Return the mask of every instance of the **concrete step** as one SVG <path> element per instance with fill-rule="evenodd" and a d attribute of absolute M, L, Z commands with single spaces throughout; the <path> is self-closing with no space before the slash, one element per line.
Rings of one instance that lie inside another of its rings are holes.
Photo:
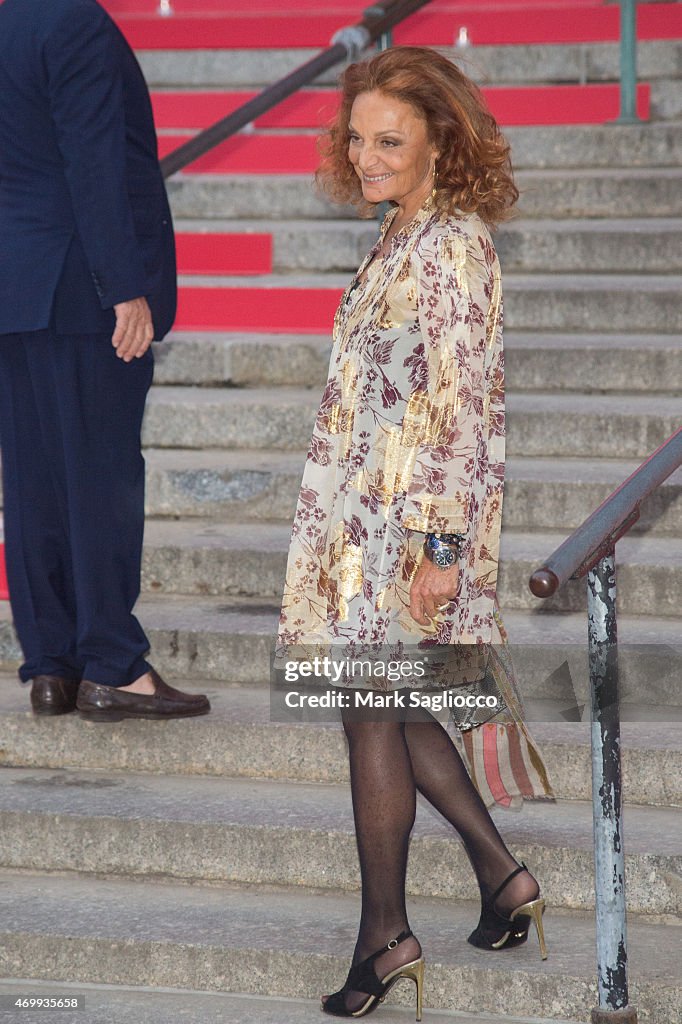
<path fill-rule="evenodd" d="M 656 272 L 667 273 L 682 270 L 682 218 L 632 218 L 603 221 L 585 220 L 518 220 L 502 226 L 494 238 L 504 272 L 546 271 L 548 267 L 557 272 L 640 272 L 644 266 L 648 273 Z M 206 235 L 205 246 L 210 249 L 212 234 L 235 231 L 259 234 L 271 234 L 273 239 L 273 264 L 275 271 L 313 270 L 354 272 L 377 237 L 376 221 L 344 220 L 313 221 L 291 220 L 280 221 L 260 220 L 226 221 L 189 219 L 175 221 L 178 232 L 198 232 Z"/>
<path fill-rule="evenodd" d="M 99 728 L 74 714 L 55 718 L 36 717 L 30 712 L 28 690 L 8 673 L 0 675 L 0 762 L 3 767 L 97 770 L 257 779 L 288 779 L 296 782 L 345 784 L 348 779 L 347 749 L 342 727 L 335 721 L 303 722 L 272 718 L 270 692 L 263 686 L 226 687 L 213 681 L 187 677 L 176 681 L 184 689 L 208 691 L 212 702 L 212 714 L 195 719 L 154 722 L 131 720 Z M 623 788 L 625 803 L 667 807 L 682 805 L 682 741 L 677 721 L 623 721 L 621 725 Z M 539 721 L 539 706 L 529 701 L 529 726 L 541 749 L 557 799 L 591 801 L 590 724 L 583 721 Z M 177 671 L 180 655 L 168 667 Z M 154 639 L 155 664 L 161 664 Z M 201 654 L 195 661 L 201 672 Z M 258 660 L 259 650 L 253 651 L 253 660 Z"/>
<path fill-rule="evenodd" d="M 307 449 L 319 404 L 320 391 L 289 388 L 256 389 L 179 387 L 158 386 L 152 389 L 148 399 L 143 430 L 143 444 L 148 447 L 189 448 L 223 447 L 232 448 L 275 448 L 284 450 Z"/>
<path fill-rule="evenodd" d="M 309 999 L 337 989 L 345 977 L 357 931 L 359 899 L 351 894 L 218 884 L 206 887 L 158 882 L 9 873 L 0 878 L 0 965 L 5 975 L 104 984 L 174 987 Z M 476 904 L 414 897 L 410 902 L 410 924 L 422 943 L 426 962 L 425 1007 L 452 1011 L 540 1016 L 586 1021 L 597 1001 L 593 919 L 587 913 L 550 911 L 545 916 L 549 959 L 541 961 L 533 938 L 525 945 L 498 955 L 473 948 L 465 941 L 479 914 Z M 677 930 L 669 925 L 647 923 L 632 914 L 628 928 L 630 998 L 643 1024 L 673 1020 L 682 1013 Z M 413 986 L 396 985 L 387 1000 L 388 1018 L 395 1005 L 415 1006 Z"/>
<path fill-rule="evenodd" d="M 571 332 L 607 331 L 620 332 L 659 332 L 673 334 L 682 330 L 682 311 L 679 300 L 682 283 L 682 275 L 549 274 L 506 274 L 504 283 L 505 323 L 509 329 L 524 331 L 545 330 Z M 342 291 L 349 283 L 348 274 L 332 273 L 324 274 L 298 273 L 252 276 L 180 276 L 181 285 L 194 291 L 193 308 L 208 302 L 211 308 L 210 316 L 220 318 L 217 325 L 203 319 L 204 311 L 198 313 L 203 318 L 192 325 L 230 329 L 231 323 L 231 289 L 254 289 L 253 301 L 268 307 L 268 293 L 285 290 L 288 302 L 300 303 L 295 318 L 295 329 L 310 330 L 309 317 L 319 319 L 316 303 L 320 297 L 330 296 L 330 310 L 334 309 Z M 267 312 L 263 312 L 258 320 L 260 331 L 271 327 Z"/>
<path fill-rule="evenodd" d="M 505 334 L 505 371 L 507 391 L 511 393 L 529 390 L 579 391 L 585 393 L 619 391 L 652 393 L 679 390 L 680 370 L 680 348 L 678 338 L 665 334 L 573 334 L 546 332 L 522 332 L 507 330 Z"/>
<path fill-rule="evenodd" d="M 278 520 L 292 522 L 306 457 L 305 452 L 204 449 L 146 449 L 146 514 L 157 517 L 211 517 L 231 521 Z M 623 481 L 638 467 L 638 461 L 600 459 L 516 457 L 507 460 L 502 529 L 531 529 L 574 530 Z M 642 503 L 638 522 L 632 528 L 632 534 L 645 533 L 650 536 L 682 537 L 682 473 L 681 469 Z"/>
<path fill-rule="evenodd" d="M 359 882 L 350 787 L 317 783 L 182 776 L 65 769 L 4 768 L 0 780 L 0 824 L 3 836 L 0 869 L 165 877 L 197 882 L 231 882 L 355 891 Z M 492 812 L 515 859 L 528 863 L 542 882 L 543 893 L 551 906 L 589 910 L 595 905 L 591 870 L 593 833 L 592 802 L 571 801 L 551 803 L 540 801 L 528 804 L 519 815 Z M 675 916 L 682 908 L 682 809 L 628 806 L 624 814 L 628 908 L 634 913 Z M 476 883 L 464 848 L 451 826 L 420 799 L 411 839 L 407 895 L 467 899 Z"/>
<path fill-rule="evenodd" d="M 252 389 L 166 386 L 152 388 L 148 401 L 143 428 L 143 445 L 157 448 L 268 448 L 286 451 L 307 449 L 319 405 L 320 389 L 282 388 Z M 679 427 L 679 399 L 670 396 L 648 395 L 603 395 L 598 397 L 568 394 L 516 393 L 506 397 L 508 455 L 613 458 L 645 458 Z"/>
<path fill-rule="evenodd" d="M 200 332 L 173 332 L 164 342 L 154 347 L 155 361 L 154 379 L 156 384 L 237 385 L 294 386 L 323 388 L 327 375 L 331 346 L 331 336 Z"/>
<path fill-rule="evenodd" d="M 682 98 L 679 79 L 660 79 L 651 85 L 650 106 L 650 111 L 649 115 L 652 121 L 679 121 L 682 116 Z"/>
<path fill-rule="evenodd" d="M 589 271 L 614 273 L 625 272 L 641 273 L 644 267 L 648 273 L 671 273 L 682 265 L 682 255 L 674 256 L 675 252 L 682 254 L 682 220 L 674 218 L 658 219 L 650 217 L 601 221 L 580 219 L 562 220 L 520 220 L 501 228 L 495 239 L 503 272 L 543 271 L 550 267 L 556 272 Z"/>
<path fill-rule="evenodd" d="M 230 519 L 293 519 L 305 461 L 305 452 L 254 452 L 246 451 L 147 449 L 145 455 L 147 466 L 147 514 L 153 516 L 209 516 Z M 523 458 L 509 459 L 507 466 L 503 528 L 572 530 L 638 467 L 635 461 Z M 682 471 L 678 471 L 642 504 L 640 518 L 633 532 L 682 536 Z"/>
<path fill-rule="evenodd" d="M 680 356 L 678 339 L 672 335 L 639 334 L 569 334 L 549 332 L 522 332 L 507 330 L 505 334 L 505 371 L 507 392 L 531 390 L 597 392 L 624 391 L 652 393 L 678 390 Z M 155 383 L 160 384 L 235 385 L 264 386 L 287 385 L 322 388 L 326 383 L 332 339 L 326 335 L 283 335 L 203 332 L 174 332 L 163 344 L 155 347 Z"/>
<path fill-rule="evenodd" d="M 291 528 L 277 523 L 250 524 L 248 540 L 241 524 L 153 521 L 148 523 L 143 564 L 143 588 L 158 593 L 267 596 L 280 597 Z M 619 610 L 624 614 L 676 616 L 682 606 L 682 548 L 665 538 L 625 537 L 618 545 Z M 565 534 L 547 532 L 527 534 L 509 531 L 503 536 L 499 588 L 501 606 L 515 609 L 546 608 L 555 611 L 575 611 L 585 608 L 585 582 L 580 580 L 570 581 L 560 593 L 543 604 L 530 593 L 527 584 L 529 576 L 565 538 Z"/>
<path fill-rule="evenodd" d="M 146 499 L 146 515 L 161 516 L 209 516 L 241 521 L 280 518 L 292 521 L 306 456 L 305 452 L 243 451 L 147 449 L 144 454 L 147 468 Z"/>
<path fill-rule="evenodd" d="M 440 51 L 456 61 L 471 78 L 483 84 L 533 84 L 617 81 L 619 77 L 619 48 L 617 43 L 548 44 L 485 46 L 476 45 L 463 50 L 439 46 Z M 150 87 L 231 87 L 264 86 L 287 74 L 316 55 L 318 51 L 308 48 L 230 50 L 144 51 L 138 55 Z M 637 53 L 639 79 L 645 81 L 679 77 L 680 59 L 680 42 L 672 39 L 638 42 Z M 319 76 L 314 84 L 336 85 L 340 69 L 339 65 Z"/>
<path fill-rule="evenodd" d="M 187 595 L 166 592 L 178 581 L 172 577 L 163 594 L 145 593 L 136 608 L 150 638 L 153 662 L 163 674 L 186 683 L 188 679 L 208 680 L 214 690 L 237 684 L 266 687 L 270 679 L 270 661 L 279 615 L 279 592 L 268 597 L 202 597 L 202 591 L 212 584 L 203 584 L 203 560 L 197 556 L 199 594 Z M 563 721 L 562 712 L 586 701 L 589 688 L 586 612 L 560 613 L 540 608 L 516 609 L 503 606 L 517 675 L 525 700 L 540 703 L 527 711 L 537 721 Z M 618 619 L 620 688 L 624 719 L 637 721 L 679 719 L 681 704 L 679 687 L 680 659 L 679 624 L 678 619 L 641 615 L 632 600 L 633 613 L 621 612 Z M 9 604 L 0 601 L 0 665 L 10 670 L 18 665 L 21 656 L 12 625 Z M 178 558 L 178 573 L 188 572 L 185 556 Z M 553 702 L 548 708 L 543 701 Z"/>
<path fill-rule="evenodd" d="M 308 1000 L 163 988 L 135 987 L 7 979 L 0 982 L 0 1007 L 11 1007 L 14 1001 L 27 994 L 39 998 L 80 998 L 86 1012 L 77 1016 L 78 1024 L 128 1024 L 132 1021 L 143 1020 L 148 1024 L 167 1024 L 171 1021 L 187 1024 L 270 1024 L 308 1024 L 319 1012 L 319 999 Z M 429 1024 L 555 1024 L 557 1018 L 518 1017 L 438 1011 L 427 1011 L 425 1019 Z M 22 1024 L 44 1024 L 45 1012 L 22 1009 L 17 1019 Z M 412 1022 L 414 1011 L 394 1006 L 383 1014 L 390 1013 L 390 1022 Z M 52 1010 L 49 1019 L 57 1024 L 73 1024 L 72 1010 Z M 572 1024 L 563 1020 L 560 1024 Z"/>
<path fill-rule="evenodd" d="M 514 178 L 521 192 L 518 211 L 526 217 L 555 218 L 583 218 L 640 217 L 645 210 L 647 217 L 675 217 L 680 209 L 673 197 L 679 193 L 679 176 L 676 170 L 667 166 L 663 159 L 660 167 L 637 166 L 620 169 L 619 161 L 615 160 L 612 165 L 597 172 L 578 163 L 573 170 L 528 170 L 517 173 Z"/>
<path fill-rule="evenodd" d="M 592 460 L 565 457 L 558 459 L 511 457 L 506 464 L 503 512 L 503 528 L 525 530 L 546 529 L 571 531 L 579 527 L 592 510 L 596 508 L 626 479 L 639 467 L 637 461 L 600 459 Z M 640 518 L 631 533 L 643 532 L 648 535 L 667 534 L 682 536 L 682 470 L 678 470 L 640 505 Z"/>
<path fill-rule="evenodd" d="M 291 527 L 278 523 L 250 523 L 247 538 L 241 524 L 181 520 L 174 521 L 150 521 L 147 525 L 143 565 L 143 590 L 153 593 L 193 595 L 281 597 Z M 627 536 L 618 543 L 618 609 L 625 615 L 677 616 L 682 605 L 682 549 L 668 539 Z M 585 581 L 571 580 L 558 595 L 543 602 L 532 595 L 527 584 L 530 574 L 565 540 L 565 533 L 507 531 L 502 538 L 502 556 L 498 591 L 501 605 L 512 610 L 544 609 L 554 611 L 577 611 L 585 608 Z"/>
<path fill-rule="evenodd" d="M 209 516 L 232 520 L 248 521 L 278 518 L 289 522 L 293 519 L 306 457 L 305 452 L 250 451 L 147 449 L 145 453 L 147 468 L 146 505 L 149 516 Z M 503 513 L 503 529 L 550 529 L 571 531 L 637 468 L 637 461 L 621 460 L 548 459 L 515 457 L 507 461 Z M 642 503 L 639 520 L 632 532 L 682 537 L 682 469 Z"/>
<path fill-rule="evenodd" d="M 668 539 L 643 536 L 625 536 L 617 544 L 618 610 L 624 615 L 678 616 L 682 603 L 682 544 Z M 554 597 L 543 602 L 533 597 L 528 589 L 528 580 L 532 572 L 565 540 L 565 533 L 547 532 L 524 533 L 520 531 L 508 531 L 502 536 L 499 587 L 501 607 L 513 610 L 542 607 L 554 611 L 578 611 L 586 608 L 586 583 L 584 579 L 572 580 Z"/>
<path fill-rule="evenodd" d="M 614 152 L 613 160 L 598 168 L 584 168 L 578 156 L 570 169 L 519 170 L 514 177 L 522 195 L 519 207 L 525 218 L 600 218 L 649 217 L 679 217 L 679 200 L 682 172 L 673 160 L 652 158 L 642 166 L 628 166 L 629 160 L 620 161 Z M 210 218 L 290 220 L 299 218 L 332 219 L 352 215 L 352 211 L 326 202 L 316 192 L 308 175 L 271 175 L 267 177 L 250 175 L 190 174 L 182 173 L 169 180 L 168 185 L 173 213 L 176 218 Z M 610 143 L 607 138 L 605 155 L 611 154 Z"/>

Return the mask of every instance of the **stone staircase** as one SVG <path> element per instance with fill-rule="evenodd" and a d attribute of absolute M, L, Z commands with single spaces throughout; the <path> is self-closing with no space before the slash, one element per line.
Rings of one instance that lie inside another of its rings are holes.
<path fill-rule="evenodd" d="M 148 514 L 140 617 L 151 635 L 153 662 L 169 679 L 209 693 L 215 710 L 203 720 L 96 725 L 75 717 L 35 720 L 27 711 L 28 695 L 12 677 L 18 654 L 6 604 L 0 607 L 0 974 L 0 1000 L 22 992 L 84 994 L 87 1013 L 54 1017 L 94 1024 L 136 1020 L 276 1024 L 315 1019 L 317 996 L 345 978 L 359 911 L 358 880 L 344 741 L 339 725 L 272 720 L 268 668 L 295 499 L 330 348 L 328 334 L 180 330 L 158 349 L 156 376 L 145 423 Z M 547 899 L 548 961 L 540 961 L 535 943 L 494 955 L 471 948 L 465 940 L 477 917 L 471 869 L 458 842 L 426 805 L 419 807 L 409 869 L 410 917 L 427 955 L 425 1000 L 431 1024 L 541 1024 L 586 1021 L 596 1000 L 588 722 L 542 720 L 566 695 L 552 671 L 568 660 L 578 702 L 585 697 L 585 583 L 577 580 L 544 605 L 526 585 L 531 570 L 679 424 L 682 260 L 680 42 L 648 42 L 641 46 L 640 70 L 652 84 L 652 122 L 641 126 L 509 128 L 522 196 L 521 216 L 497 235 L 505 278 L 509 457 L 500 581 L 500 603 L 524 669 L 521 679 L 559 802 L 495 815 L 513 853 L 534 866 Z M 619 640 L 640 649 L 623 652 L 625 830 L 631 999 L 643 1024 L 669 1024 L 682 1017 L 680 942 L 682 756 L 679 658 L 682 597 L 682 473 L 676 473 L 643 507 L 640 522 L 618 546 Z M 194 276 L 183 284 L 219 290 L 252 287 L 266 309 L 269 288 L 332 289 L 344 285 L 372 240 L 375 226 L 345 218 L 314 195 L 306 176 L 184 174 L 169 183 L 178 231 L 272 233 L 273 273 L 258 277 Z M 309 51 L 147 52 L 141 60 L 153 88 L 258 87 L 304 61 Z M 578 46 L 484 47 L 468 52 L 472 70 L 494 84 L 613 79 L 618 49 L 609 43 Z M 380 1014 L 386 1022 L 411 1020 L 411 988 L 397 985 Z"/>

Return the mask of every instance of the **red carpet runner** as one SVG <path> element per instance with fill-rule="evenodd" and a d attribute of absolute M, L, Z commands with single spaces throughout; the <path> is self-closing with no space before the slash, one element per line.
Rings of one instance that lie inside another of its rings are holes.
<path fill-rule="evenodd" d="M 619 85 L 610 83 L 603 84 L 512 87 L 489 87 L 482 90 L 492 113 L 502 125 L 599 124 L 618 118 L 619 112 Z M 207 127 L 224 117 L 255 96 L 255 92 L 155 92 L 152 97 L 157 130 L 199 130 Z M 307 90 L 290 97 L 254 122 L 256 129 L 279 129 L 284 128 L 319 129 L 333 117 L 338 107 L 339 98 L 336 92 Z M 644 119 L 649 117 L 650 85 L 641 83 L 638 87 L 638 115 Z"/>
<path fill-rule="evenodd" d="M 149 12 L 152 0 L 120 13 L 115 2 L 106 3 L 135 49 L 219 49 L 300 47 L 321 48 L 327 46 L 333 34 L 342 26 L 358 20 L 364 4 L 318 5 L 312 18 L 308 10 L 298 9 L 285 14 L 269 5 L 264 9 L 256 0 L 249 13 L 216 11 L 210 3 L 204 10 L 189 9 L 187 4 L 177 4 L 175 16 L 163 18 Z M 453 3 L 436 3 L 413 15 L 394 31 L 395 44 L 452 46 L 460 26 L 466 26 L 470 40 L 475 45 L 498 45 L 616 41 L 619 36 L 619 9 L 617 4 L 573 2 L 569 4 L 543 3 L 521 7 L 499 1 L 495 3 L 465 6 Z M 682 37 L 682 5 L 670 3 L 647 3 L 638 5 L 638 38 L 642 40 Z"/>

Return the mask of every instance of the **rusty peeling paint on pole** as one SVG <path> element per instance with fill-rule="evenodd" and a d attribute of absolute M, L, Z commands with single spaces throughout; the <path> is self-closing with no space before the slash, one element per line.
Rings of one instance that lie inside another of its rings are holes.
<path fill-rule="evenodd" d="M 592 751 L 592 780 L 596 909 L 597 955 L 599 1010 L 601 1014 L 626 1009 L 628 1005 L 624 862 L 621 819 L 622 801 L 617 649 L 615 551 L 611 549 L 587 575 L 589 657 L 592 703 L 591 745 Z"/>

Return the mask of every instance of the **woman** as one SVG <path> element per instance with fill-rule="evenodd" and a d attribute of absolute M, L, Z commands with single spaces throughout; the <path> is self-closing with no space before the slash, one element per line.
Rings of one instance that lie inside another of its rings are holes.
<path fill-rule="evenodd" d="M 281 650 L 321 649 L 341 654 L 416 651 L 451 654 L 427 681 L 429 686 L 486 685 L 492 672 L 513 717 L 496 741 L 521 723 L 518 700 L 505 658 L 489 646 L 504 641 L 496 594 L 504 451 L 502 312 L 499 266 L 488 228 L 504 218 L 519 195 L 512 181 L 507 146 L 473 83 L 437 51 L 398 46 L 348 68 L 342 79 L 343 97 L 317 181 L 335 199 L 371 213 L 379 203 L 392 203 L 380 235 L 346 292 L 336 313 L 330 371 L 311 443 L 293 529 L 278 641 Z M 398 978 L 410 977 L 417 985 L 417 1018 L 421 1019 L 422 947 L 409 929 L 405 904 L 405 871 L 418 789 L 459 832 L 472 863 L 481 893 L 481 919 L 468 941 L 486 950 L 522 943 L 534 919 L 543 953 L 540 888 L 530 872 L 510 855 L 446 730 L 423 710 L 415 721 L 374 721 L 344 712 L 362 885 L 361 921 L 351 969 L 343 989 L 322 999 L 324 1011 L 339 1016 L 361 1016 L 373 1009 Z M 515 795 L 552 797 L 541 759 L 522 727 L 514 740 L 524 744 L 528 774 Z M 351 677 L 342 679 L 347 687 L 405 688 L 406 684 Z M 478 772 L 478 787 L 496 798 L 494 782 Z M 494 725 L 470 729 L 469 739 Z M 474 744 L 467 748 L 474 769 Z"/>

